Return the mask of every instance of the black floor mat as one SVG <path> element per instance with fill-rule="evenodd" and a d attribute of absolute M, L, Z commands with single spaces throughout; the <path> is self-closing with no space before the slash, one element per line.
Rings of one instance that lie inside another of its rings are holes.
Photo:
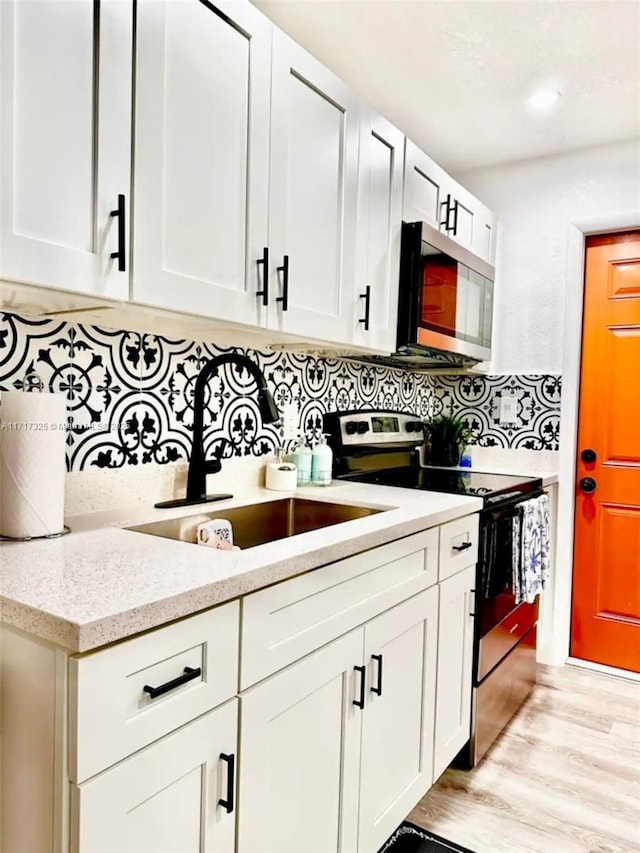
<path fill-rule="evenodd" d="M 404 822 L 394 833 L 378 853 L 474 853 L 469 850 L 442 838 L 411 823 Z"/>

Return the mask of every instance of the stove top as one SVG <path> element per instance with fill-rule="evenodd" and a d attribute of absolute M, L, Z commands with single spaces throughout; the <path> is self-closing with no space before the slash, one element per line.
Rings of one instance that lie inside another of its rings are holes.
<path fill-rule="evenodd" d="M 514 475 L 497 474 L 444 468 L 408 466 L 407 467 L 389 468 L 350 474 L 343 478 L 352 481 L 423 490 L 450 493 L 478 497 L 482 497 L 487 505 L 504 501 L 532 492 L 540 488 L 542 484 L 539 478 Z"/>
<path fill-rule="evenodd" d="M 542 479 L 533 477 L 477 472 L 470 469 L 454 469 L 419 465 L 420 450 L 425 440 L 425 426 L 421 417 L 413 413 L 384 410 L 360 410 L 328 413 L 324 417 L 324 428 L 334 453 L 335 473 L 339 478 L 359 482 L 480 497 L 484 500 L 485 508 L 493 508 L 503 503 L 520 500 L 524 496 L 542 489 Z"/>

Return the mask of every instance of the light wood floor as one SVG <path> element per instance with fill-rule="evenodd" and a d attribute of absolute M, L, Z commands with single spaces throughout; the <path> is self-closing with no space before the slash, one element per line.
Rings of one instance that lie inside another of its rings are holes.
<path fill-rule="evenodd" d="M 540 667 L 537 687 L 481 764 L 471 772 L 448 770 L 407 819 L 478 853 L 640 853 L 640 684 L 569 666 L 562 668 Z"/>

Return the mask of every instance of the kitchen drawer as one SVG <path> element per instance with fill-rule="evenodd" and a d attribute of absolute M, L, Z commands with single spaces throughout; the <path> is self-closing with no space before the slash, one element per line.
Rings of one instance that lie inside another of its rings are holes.
<path fill-rule="evenodd" d="M 341 560 L 243 598 L 240 683 L 243 690 L 389 608 L 437 582 L 438 528 L 434 528 Z"/>
<path fill-rule="evenodd" d="M 447 523 L 441 526 L 440 531 L 439 558 L 439 580 L 441 581 L 468 567 L 476 564 L 478 556 L 479 526 L 479 514 L 473 514 Z"/>
<path fill-rule="evenodd" d="M 69 685 L 70 726 L 69 733 L 69 774 L 72 782 L 81 782 L 234 696 L 237 691 L 239 628 L 239 603 L 235 601 L 90 654 L 70 658 Z M 191 674 L 185 668 L 202 671 L 198 675 L 182 684 L 169 687 L 170 683 L 181 676 Z M 148 686 L 155 688 L 165 686 L 170 688 L 153 698 L 143 689 Z"/>

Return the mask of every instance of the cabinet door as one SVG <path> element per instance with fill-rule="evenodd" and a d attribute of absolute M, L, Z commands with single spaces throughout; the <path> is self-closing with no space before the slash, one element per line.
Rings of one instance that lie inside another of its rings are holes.
<path fill-rule="evenodd" d="M 359 101 L 346 85 L 282 32 L 274 28 L 272 79 L 270 216 L 269 223 L 272 289 L 280 301 L 272 301 L 270 325 L 282 331 L 339 342 L 350 342 L 353 334 L 353 305 L 359 121 Z"/>
<path fill-rule="evenodd" d="M 238 701 L 235 699 L 123 761 L 104 773 L 85 783 L 72 787 L 72 849 L 81 853 L 122 853 L 127 850 L 139 853 L 233 853 L 235 844 L 234 779 L 229 770 L 230 762 L 221 756 L 236 756 L 237 718 Z M 230 805 L 231 811 L 219 803 L 221 799 Z"/>
<path fill-rule="evenodd" d="M 119 218 L 109 214 L 118 208 L 118 195 L 123 195 L 124 244 L 128 244 L 128 213 L 131 143 L 132 1 L 126 0 L 4 0 L 0 5 L 1 82 L 0 105 L 2 116 L 0 270 L 2 278 L 122 299 L 128 298 L 128 246 L 119 242 Z M 111 256 L 121 248 L 124 252 L 125 272 Z"/>
<path fill-rule="evenodd" d="M 497 229 L 497 217 L 488 209 L 483 206 L 478 213 L 478 224 L 476 230 L 473 251 L 478 255 L 489 263 L 495 265 L 495 256 Z"/>
<path fill-rule="evenodd" d="M 490 264 L 494 263 L 495 232 L 496 216 L 470 192 L 464 187 L 451 179 L 451 202 L 454 206 L 451 210 L 449 218 L 449 230 L 441 227 L 453 240 Z M 443 213 L 442 219 L 446 218 Z"/>
<path fill-rule="evenodd" d="M 359 699 L 362 674 L 354 670 L 354 665 L 361 665 L 364 632 L 360 629 L 346 635 L 270 678 L 241 695 L 241 764 L 239 784 L 238 852 L 243 853 L 329 853 L 333 851 L 355 851 L 357 844 L 358 776 L 362 711 L 352 703 Z"/>
<path fill-rule="evenodd" d="M 137 7 L 137 64 L 136 69 L 134 297 L 138 301 L 172 309 L 256 325 L 264 321 L 262 298 L 256 295 L 265 281 L 262 267 L 258 262 L 267 243 L 271 23 L 250 4 L 224 0 L 208 3 L 197 0 L 139 0 Z"/>
<path fill-rule="evenodd" d="M 396 337 L 403 185 L 404 135 L 386 120 L 362 105 L 358 181 L 358 220 L 356 245 L 357 251 L 354 338 L 354 343 L 386 351 L 395 351 Z"/>
<path fill-rule="evenodd" d="M 448 195 L 452 193 L 453 179 L 439 166 L 407 138 L 405 146 L 405 161 L 403 218 L 406 222 L 424 221 L 440 230 L 446 216 L 445 204 Z"/>
<path fill-rule="evenodd" d="M 366 707 L 363 716 L 360 798 L 359 850 L 368 853 L 379 849 L 387 838 L 426 792 L 432 783 L 438 605 L 438 589 L 433 587 L 374 619 L 365 626 L 365 661 L 368 675 L 367 680 Z"/>
<path fill-rule="evenodd" d="M 440 585 L 435 737 L 434 754 L 434 781 L 441 775 L 470 737 L 473 641 L 473 623 L 475 568 L 471 567 L 443 581 Z"/>

